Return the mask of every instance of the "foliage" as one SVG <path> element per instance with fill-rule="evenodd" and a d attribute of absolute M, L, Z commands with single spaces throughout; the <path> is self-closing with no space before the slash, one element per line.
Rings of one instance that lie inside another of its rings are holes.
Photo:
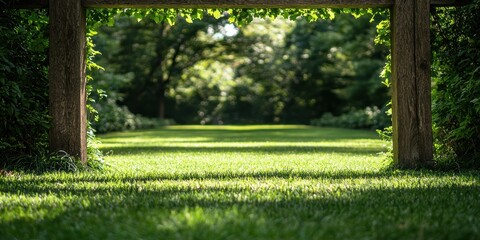
<path fill-rule="evenodd" d="M 88 157 L 89 161 L 87 166 L 83 166 L 78 160 L 72 157 L 67 152 L 50 153 L 48 149 L 48 133 L 50 122 L 48 114 L 48 82 L 47 75 L 48 61 L 47 57 L 48 47 L 47 27 L 48 19 L 46 11 L 41 10 L 29 11 L 1 9 L 0 14 L 0 40 L 1 44 L 0 49 L 0 110 L 1 114 L 0 119 L 1 128 L 0 137 L 0 149 L 3 157 L 0 168 L 30 170 L 40 171 L 40 172 L 57 170 L 62 171 L 76 171 L 82 169 L 97 169 L 101 166 L 102 160 L 101 152 L 91 143 L 95 141 L 93 132 L 89 133 Z"/>
<path fill-rule="evenodd" d="M 93 106 L 100 114 L 97 120 L 91 123 L 93 128 L 98 133 L 103 133 L 117 131 L 133 130 L 138 129 L 154 128 L 162 126 L 171 125 L 175 123 L 171 120 L 165 119 L 162 120 L 144 117 L 140 115 L 136 115 L 130 112 L 126 106 L 121 106 L 117 105 L 115 101 L 109 98 L 104 100 L 100 100 L 100 104 L 94 103 Z"/>
<path fill-rule="evenodd" d="M 375 26 L 381 19 L 366 15 L 357 19 L 341 13 L 333 21 L 325 20 L 308 23 L 309 18 L 300 18 L 296 23 L 284 19 L 268 20 L 252 19 L 253 24 L 245 24 L 239 28 L 231 24 L 221 14 L 216 20 L 208 17 L 188 23 L 188 18 L 178 18 L 172 27 L 146 19 L 137 24 L 136 17 L 119 17 L 112 28 L 102 27 L 95 39 L 98 49 L 106 54 L 96 59 L 107 71 L 93 73 L 101 89 L 105 89 L 114 102 L 127 106 L 132 112 L 152 117 L 158 116 L 160 102 L 166 103 L 166 116 L 180 123 L 224 124 L 233 123 L 307 123 L 327 112 L 341 113 L 371 105 L 382 107 L 388 98 L 387 91 L 381 84 L 379 75 L 388 50 L 384 47 L 374 45 Z M 178 39 L 185 39 L 181 45 L 177 45 Z M 163 96 L 167 99 L 159 101 Z"/>
<path fill-rule="evenodd" d="M 119 84 L 114 82 L 115 89 L 109 86 L 106 90 L 108 94 L 115 94 L 119 97 L 114 101 L 123 102 L 131 111 L 152 117 L 165 118 L 166 95 L 172 84 L 182 75 L 183 71 L 197 62 L 209 57 L 215 57 L 216 53 L 209 51 L 216 46 L 218 41 L 205 34 L 210 28 L 213 32 L 217 22 L 222 20 L 209 19 L 189 23 L 184 19 L 178 20 L 175 25 L 171 26 L 166 23 L 157 23 L 148 19 L 138 22 L 133 17 L 127 18 L 119 18 L 113 28 L 105 28 L 97 38 L 97 45 L 100 50 L 109 54 L 103 58 L 99 58 L 99 62 L 106 67 L 109 72 L 104 73 L 98 72 L 94 74 L 103 81 L 107 81 L 114 71 L 115 79 L 132 79 Z M 112 37 L 118 40 L 112 41 Z"/>
<path fill-rule="evenodd" d="M 350 15 L 340 14 L 332 21 L 320 21 L 313 23 L 302 21 L 298 22 L 295 28 L 287 39 L 286 48 L 283 57 L 289 58 L 281 68 L 288 70 L 282 74 L 284 85 L 288 91 L 284 100 L 284 109 L 283 118 L 290 119 L 304 119 L 303 122 L 307 122 L 311 119 L 316 118 L 327 112 L 338 114 L 344 113 L 354 109 L 361 109 L 367 106 L 383 106 L 388 98 L 387 91 L 382 85 L 379 75 L 385 61 L 385 57 L 388 51 L 385 47 L 374 45 L 375 31 L 375 26 L 381 19 L 371 21 L 372 16 L 364 15 L 358 18 L 354 18 Z"/>
<path fill-rule="evenodd" d="M 47 64 L 46 53 L 49 46 L 46 40 L 46 32 L 47 20 L 44 11 L 23 12 L 19 11 L 8 11 L 1 9 L 0 14 L 0 43 L 0 88 L 0 125 L 0 147 L 2 158 L 1 168 L 12 164 L 21 164 L 33 158 L 46 158 L 49 120 L 46 107 L 48 103 L 48 81 L 46 77 L 47 71 Z"/>
<path fill-rule="evenodd" d="M 383 156 L 384 160 L 390 167 L 394 167 L 393 154 L 393 136 L 392 115 L 392 102 L 391 98 L 383 108 L 382 107 L 382 111 L 385 111 L 386 116 L 381 117 L 390 124 L 389 125 L 385 124 L 385 127 L 376 129 L 377 132 L 383 141 L 386 151 L 380 154 Z M 376 13 L 381 15 L 385 18 L 376 25 L 377 33 L 375 39 L 375 43 L 381 45 L 388 47 L 390 50 L 391 44 L 391 38 L 390 15 L 390 11 L 386 9 L 379 11 Z M 383 70 L 380 75 L 383 85 L 391 90 L 392 87 L 391 82 L 391 51 L 386 57 L 385 64 Z"/>
<path fill-rule="evenodd" d="M 0 230 L 3 239 L 139 239 L 199 239 L 407 239 L 480 239 L 480 204 L 478 200 L 480 177 L 479 171 L 464 172 L 402 171 L 383 170 L 382 158 L 374 153 L 382 150 L 382 143 L 372 131 L 366 131 L 295 126 L 175 126 L 161 129 L 108 134 L 103 136 L 102 150 L 117 153 L 106 157 L 114 170 L 101 173 L 53 173 L 41 175 L 6 173 L 0 177 Z"/>
<path fill-rule="evenodd" d="M 219 19 L 227 15 L 229 22 L 240 26 L 245 25 L 251 22 L 256 18 L 271 19 L 282 17 L 291 20 L 295 20 L 301 16 L 312 22 L 322 19 L 333 19 L 336 13 L 345 12 L 358 16 L 362 14 L 376 14 L 379 10 L 371 9 L 321 9 L 264 9 L 260 8 L 248 9 L 223 9 L 219 8 L 205 9 L 138 9 L 126 8 L 128 9 L 90 10 L 89 23 L 107 23 L 112 26 L 116 20 L 110 18 L 114 15 L 118 15 L 132 17 L 139 21 L 147 19 L 154 21 L 156 23 L 167 23 L 170 25 L 178 24 L 178 20 L 184 20 L 189 23 L 193 23 L 196 20 L 202 20 L 211 17 Z"/>
<path fill-rule="evenodd" d="M 325 113 L 321 118 L 312 120 L 310 124 L 314 126 L 331 127 L 337 127 L 359 129 L 383 129 L 391 125 L 391 118 L 385 113 L 385 109 L 382 110 L 375 106 L 371 107 L 367 107 L 363 110 L 356 110 L 337 116 L 330 113 Z"/>
<path fill-rule="evenodd" d="M 434 65 L 436 71 L 434 92 L 433 119 L 435 126 L 435 134 L 437 145 L 437 154 L 440 161 L 454 161 L 461 167 L 480 167 L 480 61 L 480 40 L 480 29 L 477 25 L 480 21 L 480 1 L 476 0 L 469 5 L 459 8 L 448 8 L 438 9 L 434 15 L 434 24 L 436 32 L 433 46 L 436 59 Z"/>
<path fill-rule="evenodd" d="M 118 74 L 104 73 L 103 67 L 98 67 L 89 71 L 89 76 L 96 81 L 89 82 L 91 89 L 89 96 L 90 106 L 95 110 L 88 115 L 89 122 L 96 133 L 103 133 L 115 131 L 119 131 L 139 129 L 152 128 L 173 124 L 174 122 L 170 120 L 162 120 L 147 118 L 140 115 L 135 115 L 125 106 L 120 106 L 116 103 L 122 99 L 120 92 L 118 93 L 120 86 L 131 80 L 130 74 L 122 75 Z"/>

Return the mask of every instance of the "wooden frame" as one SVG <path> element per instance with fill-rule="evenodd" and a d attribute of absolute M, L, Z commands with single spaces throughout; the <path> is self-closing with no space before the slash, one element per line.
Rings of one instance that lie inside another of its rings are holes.
<path fill-rule="evenodd" d="M 414 168 L 427 165 L 433 161 L 433 147 L 431 113 L 431 85 L 430 6 L 445 6 L 462 5 L 464 1 L 446 0 L 263 0 L 113 0 L 7 0 L 0 8 L 49 8 L 50 18 L 50 50 L 49 83 L 50 113 L 52 117 L 52 127 L 50 133 L 50 147 L 52 151 L 64 150 L 86 162 L 86 101 L 85 84 L 86 30 L 85 8 L 359 8 L 382 7 L 391 9 L 392 42 L 393 124 L 394 163 L 403 168 Z"/>

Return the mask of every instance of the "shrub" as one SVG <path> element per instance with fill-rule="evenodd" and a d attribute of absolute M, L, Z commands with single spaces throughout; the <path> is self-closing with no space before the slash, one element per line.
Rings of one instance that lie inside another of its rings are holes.
<path fill-rule="evenodd" d="M 171 120 L 166 119 L 164 120 L 148 118 L 138 115 L 132 114 L 126 106 L 121 106 L 117 105 L 114 99 L 103 99 L 94 104 L 95 108 L 98 112 L 97 120 L 92 121 L 92 125 L 96 132 L 100 133 L 104 133 L 118 131 L 154 128 L 162 126 L 174 124 L 175 123 Z"/>
<path fill-rule="evenodd" d="M 433 96 L 433 113 L 434 131 L 437 149 L 437 159 L 450 162 L 461 167 L 472 168 L 480 168 L 480 162 L 480 50 L 480 31 L 478 27 L 480 20 L 480 0 L 474 0 L 472 4 L 465 7 L 452 9 L 441 9 L 434 13 L 434 24 L 437 35 L 435 36 L 433 45 L 434 53 L 437 58 L 434 64 L 436 74 Z"/>
<path fill-rule="evenodd" d="M 88 165 L 85 166 L 65 152 L 50 153 L 48 147 L 48 134 L 50 123 L 48 112 L 48 82 L 47 75 L 48 63 L 47 54 L 48 48 L 47 27 L 48 19 L 46 10 L 32 10 L 26 11 L 6 9 L 0 9 L 0 59 L 0 153 L 2 158 L 0 169 L 14 169 L 30 171 L 49 171 L 53 170 L 66 171 L 76 171 L 82 169 L 101 168 L 103 161 L 101 153 L 95 146 L 95 138 L 93 132 L 89 131 L 88 142 Z"/>
<path fill-rule="evenodd" d="M 29 16 L 38 18 L 37 22 L 29 24 L 23 12 L 10 10 L 0 10 L 0 63 L 0 148 L 3 161 L 1 167 L 11 164 L 21 162 L 34 156 L 46 155 L 47 147 L 49 120 L 47 111 L 48 101 L 47 58 L 46 60 L 47 42 L 42 40 L 46 39 L 46 12 L 32 11 Z"/>
<path fill-rule="evenodd" d="M 339 116 L 335 116 L 330 113 L 323 114 L 321 118 L 312 120 L 310 124 L 316 126 L 329 127 L 340 127 L 344 128 L 365 129 L 382 129 L 388 126 L 391 126 L 391 121 L 389 116 L 385 113 L 385 109 L 380 109 L 376 106 L 372 107 L 368 107 L 362 110 L 354 110 Z"/>

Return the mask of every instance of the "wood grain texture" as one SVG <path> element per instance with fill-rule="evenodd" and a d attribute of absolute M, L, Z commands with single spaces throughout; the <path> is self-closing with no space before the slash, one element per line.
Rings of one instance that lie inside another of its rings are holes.
<path fill-rule="evenodd" d="M 126 8 L 130 7 L 141 8 L 325 8 L 346 8 L 344 7 L 355 8 L 382 7 L 392 7 L 396 0 L 296 0 L 292 1 L 286 0 L 268 0 L 264 1 L 258 0 L 182 0 L 175 0 L 171 1 L 165 0 L 82 0 L 82 4 L 86 7 L 93 8 Z M 48 0 L 2 0 L 5 2 L 0 2 L 0 8 L 17 8 L 21 9 L 44 8 L 48 8 Z M 471 0 L 431 0 L 431 6 L 459 6 L 467 4 Z"/>
<path fill-rule="evenodd" d="M 397 0 L 393 8 L 391 21 L 392 33 L 392 85 L 393 134 L 393 148 L 394 160 L 396 164 L 402 167 L 409 168 L 415 167 L 420 155 L 418 147 L 418 134 L 417 103 L 415 80 L 415 37 L 414 33 L 415 29 L 415 5 L 414 0 Z"/>
<path fill-rule="evenodd" d="M 417 110 L 419 133 L 419 157 L 422 164 L 433 164 L 433 144 L 432 121 L 432 117 L 431 80 L 431 54 L 430 31 L 430 0 L 415 0 L 415 56 L 416 92 L 418 104 L 417 105 L 418 109 Z"/>
<path fill-rule="evenodd" d="M 427 165 L 433 158 L 432 128 L 431 121 L 431 100 L 430 57 L 431 53 L 430 46 L 430 5 L 428 0 L 397 0 L 392 12 L 392 72 L 393 94 L 392 98 L 393 116 L 393 134 L 394 156 L 395 163 L 403 168 L 415 168 Z"/>
<path fill-rule="evenodd" d="M 49 7 L 48 6 L 48 0 L 0 0 L 0 8 L 26 9 L 45 8 Z"/>
<path fill-rule="evenodd" d="M 50 0 L 49 5 L 50 26 L 49 71 L 49 109 L 52 120 L 52 124 L 49 135 L 50 149 L 55 152 L 60 150 L 64 150 L 71 155 L 80 158 L 82 162 L 86 162 L 86 129 L 87 125 L 86 110 L 86 23 L 85 11 L 79 0 Z"/>

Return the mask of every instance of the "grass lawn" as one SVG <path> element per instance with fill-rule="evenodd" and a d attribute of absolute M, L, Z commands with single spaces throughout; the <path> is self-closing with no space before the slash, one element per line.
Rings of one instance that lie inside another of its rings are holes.
<path fill-rule="evenodd" d="M 480 173 L 475 171 L 457 173 L 447 172 L 385 170 L 382 157 L 376 154 L 384 149 L 375 132 L 295 126 L 227 126 L 219 127 L 175 126 L 156 130 L 117 133 L 102 136 L 102 149 L 114 153 L 106 157 L 111 169 L 105 173 L 53 173 L 40 175 L 16 174 L 0 177 L 0 239 L 402 239 L 480 239 Z"/>

